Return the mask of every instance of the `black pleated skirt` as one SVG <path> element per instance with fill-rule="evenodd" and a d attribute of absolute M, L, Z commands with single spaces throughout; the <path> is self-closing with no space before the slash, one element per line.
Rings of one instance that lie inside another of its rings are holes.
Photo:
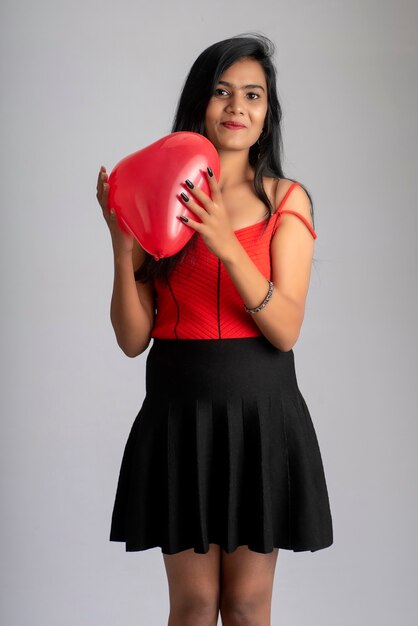
<path fill-rule="evenodd" d="M 139 551 L 159 546 L 166 555 L 193 548 L 196 553 L 208 553 L 210 543 L 219 544 L 228 554 L 243 544 L 255 552 L 270 553 L 274 547 L 296 551 L 316 551 L 333 544 L 332 518 L 320 449 L 308 408 L 297 384 L 293 350 L 283 352 L 277 349 L 263 336 L 256 337 L 204 340 L 154 339 L 146 359 L 146 395 L 128 435 L 121 464 L 111 523 L 110 541 L 125 542 L 127 551 Z"/>

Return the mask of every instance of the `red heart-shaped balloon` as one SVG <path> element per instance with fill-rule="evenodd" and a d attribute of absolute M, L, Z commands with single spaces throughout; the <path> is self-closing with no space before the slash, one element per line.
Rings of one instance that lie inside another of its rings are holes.
<path fill-rule="evenodd" d="M 210 189 L 206 178 L 207 166 L 211 167 L 218 181 L 220 170 L 219 155 L 211 142 L 204 136 L 195 132 L 179 131 L 168 135 L 146 147 L 122 159 L 113 169 L 109 177 L 109 208 L 114 208 L 119 226 L 132 234 L 144 249 L 156 259 L 172 256 L 182 249 L 196 231 L 187 227 L 175 216 L 183 214 L 200 223 L 198 216 L 186 207 L 179 197 L 181 192 L 188 189 L 184 182 L 187 178 L 210 197 Z"/>

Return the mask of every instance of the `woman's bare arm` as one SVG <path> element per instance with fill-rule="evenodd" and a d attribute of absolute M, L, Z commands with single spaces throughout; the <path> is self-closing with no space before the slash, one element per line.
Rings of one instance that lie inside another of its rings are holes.
<path fill-rule="evenodd" d="M 311 267 L 314 251 L 314 239 L 304 223 L 297 217 L 285 214 L 271 242 L 272 279 L 275 288 L 270 301 L 266 307 L 253 315 L 253 319 L 261 331 L 274 346 L 283 351 L 288 351 L 293 348 L 299 336 L 304 317 L 306 300 L 310 281 Z M 237 245 L 232 246 L 230 256 L 224 260 L 225 266 L 244 302 L 250 307 L 256 307 L 266 296 L 268 285 L 266 279 L 237 239 Z M 307 221 L 311 222 L 309 198 L 303 188 L 297 187 L 287 201 L 286 207 L 303 215 Z"/>
<path fill-rule="evenodd" d="M 141 264 L 134 263 L 134 254 L 125 253 L 125 254 L 114 255 L 114 279 L 110 313 L 112 323 L 118 344 L 125 354 L 132 358 L 137 356 L 146 350 L 151 339 L 150 334 L 154 324 L 154 303 L 153 288 L 150 282 L 145 283 L 135 282 L 134 275 L 134 270 L 138 269 Z"/>
<path fill-rule="evenodd" d="M 145 252 L 132 235 L 121 231 L 117 223 L 115 213 L 108 209 L 108 179 L 104 166 L 99 173 L 97 188 L 97 198 L 110 231 L 114 256 L 114 279 L 110 310 L 111 321 L 116 337 L 118 345 L 127 356 L 134 357 L 142 353 L 150 343 L 150 335 L 154 322 L 154 313 L 153 290 L 152 285 L 135 282 L 134 271 L 139 268 L 145 258 Z"/>

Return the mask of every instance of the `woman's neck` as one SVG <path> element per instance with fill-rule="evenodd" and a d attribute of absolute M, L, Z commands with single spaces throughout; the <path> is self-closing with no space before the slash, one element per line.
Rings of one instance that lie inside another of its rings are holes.
<path fill-rule="evenodd" d="M 219 151 L 220 165 L 220 175 L 219 184 L 221 191 L 231 188 L 253 179 L 254 173 L 248 161 L 248 150 L 235 151 L 230 150 L 226 151 Z"/>

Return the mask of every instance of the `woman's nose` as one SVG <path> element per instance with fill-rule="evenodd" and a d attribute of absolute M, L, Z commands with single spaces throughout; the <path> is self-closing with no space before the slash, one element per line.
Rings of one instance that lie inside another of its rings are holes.
<path fill-rule="evenodd" d="M 236 95 L 231 97 L 228 103 L 227 104 L 226 110 L 229 112 L 234 113 L 243 113 L 244 111 L 244 105 L 239 95 L 238 94 Z"/>

